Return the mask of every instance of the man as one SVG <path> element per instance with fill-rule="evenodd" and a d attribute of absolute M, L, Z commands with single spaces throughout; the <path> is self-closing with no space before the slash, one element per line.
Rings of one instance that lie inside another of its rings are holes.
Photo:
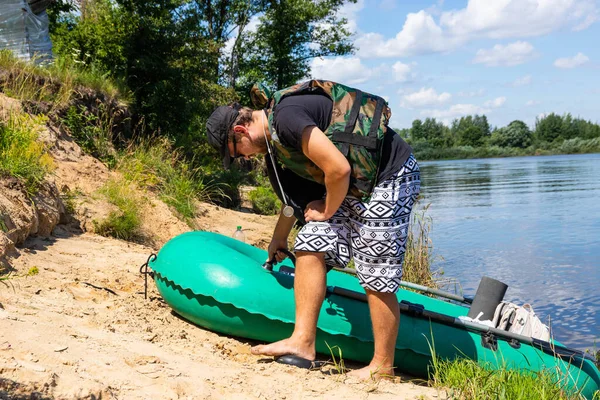
<path fill-rule="evenodd" d="M 420 190 L 419 169 L 410 146 L 381 120 L 380 153 L 368 151 L 376 162 L 372 187 L 358 185 L 356 158 L 346 154 L 351 146 L 340 144 L 332 133 L 333 120 L 353 113 L 339 109 L 342 105 L 352 107 L 352 102 L 336 100 L 324 90 L 292 91 L 272 102 L 269 110 L 256 111 L 237 105 L 217 107 L 207 122 L 208 142 L 219 151 L 226 169 L 235 157 L 250 157 L 256 154 L 269 154 L 275 151 L 282 155 L 286 180 L 296 175 L 298 165 L 285 158 L 293 153 L 307 159 L 309 173 L 286 187 L 302 186 L 303 178 L 314 176 L 316 181 L 324 186 L 325 194 L 307 203 L 299 217 L 305 224 L 298 234 L 295 243 L 296 262 L 294 283 L 296 311 L 295 328 L 290 338 L 266 345 L 253 346 L 251 353 L 285 358 L 297 366 L 316 358 L 315 343 L 318 316 L 325 296 L 327 267 L 344 267 L 354 257 L 358 278 L 367 295 L 374 336 L 374 355 L 369 365 L 350 374 L 363 379 L 394 375 L 394 355 L 400 317 L 396 293 L 400 282 L 411 209 Z M 267 252 L 270 259 L 282 260 L 285 256 L 279 249 L 287 249 L 287 238 L 297 218 L 284 216 L 283 207 Z M 372 118 L 356 112 L 354 121 L 347 125 L 352 131 L 358 122 L 362 128 L 366 120 L 378 126 L 382 110 L 388 110 L 384 100 L 368 94 L 377 101 L 379 116 Z M 283 189 L 285 181 L 273 186 L 285 200 L 291 191 Z M 331 88 L 334 83 L 322 81 L 311 81 L 304 85 Z M 358 186 L 366 189 L 366 196 L 358 197 Z M 348 99 L 358 98 L 364 94 L 357 90 Z"/>

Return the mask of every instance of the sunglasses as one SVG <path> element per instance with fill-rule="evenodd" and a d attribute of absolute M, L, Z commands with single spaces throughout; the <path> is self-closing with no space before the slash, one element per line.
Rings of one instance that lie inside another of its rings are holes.
<path fill-rule="evenodd" d="M 237 144 L 236 135 L 234 132 L 233 134 L 232 140 L 233 144 L 233 159 L 236 159 L 242 156 L 241 154 L 238 154 L 237 149 Z"/>

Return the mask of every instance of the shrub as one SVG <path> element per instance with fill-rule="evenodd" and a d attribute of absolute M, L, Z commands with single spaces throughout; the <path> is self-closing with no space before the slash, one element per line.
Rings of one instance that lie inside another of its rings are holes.
<path fill-rule="evenodd" d="M 173 207 L 188 224 L 196 215 L 196 201 L 208 201 L 225 196 L 220 185 L 213 184 L 205 180 L 199 169 L 192 169 L 178 150 L 174 150 L 169 141 L 165 138 L 153 141 L 148 140 L 129 147 L 121 157 L 117 165 L 117 169 L 122 172 L 127 181 L 134 182 L 140 187 L 155 191 L 164 202 Z"/>
<path fill-rule="evenodd" d="M 37 65 L 17 59 L 9 50 L 0 50 L 0 68 L 6 71 L 7 78 L 0 83 L 3 92 L 10 97 L 33 102 L 48 102 L 53 109 L 61 109 L 67 106 L 77 92 L 75 89 L 78 85 L 90 88 L 104 93 L 110 97 L 118 97 L 122 100 L 127 100 L 131 95 L 120 82 L 110 79 L 95 68 L 84 64 L 77 64 L 64 57 L 60 57 L 51 64 L 45 65 Z"/>
<path fill-rule="evenodd" d="M 99 104 L 99 116 L 92 113 L 84 106 L 71 106 L 67 111 L 65 116 L 62 120 L 63 126 L 65 126 L 78 144 L 88 153 L 112 166 L 115 162 L 116 152 L 113 145 L 113 126 L 112 119 L 103 104 Z"/>
<path fill-rule="evenodd" d="M 44 118 L 38 117 L 33 118 L 28 115 L 12 114 L 7 121 L 0 121 L 0 174 L 6 174 L 15 177 L 23 182 L 30 193 L 34 193 L 46 175 L 54 169 L 54 163 L 52 158 L 47 152 L 43 144 L 37 142 L 39 128 L 40 124 L 44 122 Z"/>
<path fill-rule="evenodd" d="M 136 195 L 132 184 L 123 180 L 111 180 L 99 191 L 105 195 L 110 203 L 116 206 L 118 210 L 110 212 L 108 217 L 104 220 L 99 222 L 94 221 L 95 229 L 96 233 L 103 235 L 125 240 L 131 240 L 140 236 L 140 212 L 139 208 L 140 200 Z"/>
<path fill-rule="evenodd" d="M 253 210 L 259 214 L 266 215 L 274 215 L 278 213 L 281 207 L 281 203 L 274 192 L 271 188 L 263 187 L 257 187 L 257 188 L 249 192 L 249 197 L 252 204 Z"/>

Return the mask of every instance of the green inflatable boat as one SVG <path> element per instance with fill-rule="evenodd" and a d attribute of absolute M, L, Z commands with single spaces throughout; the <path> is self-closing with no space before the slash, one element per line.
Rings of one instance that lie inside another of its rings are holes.
<path fill-rule="evenodd" d="M 160 293 L 177 314 L 200 326 L 220 333 L 268 342 L 278 341 L 291 335 L 294 323 L 293 264 L 287 259 L 270 271 L 262 267 L 267 256 L 266 251 L 222 235 L 206 232 L 190 232 L 178 236 L 166 243 L 156 256 L 151 256 L 147 264 Z M 590 399 L 600 387 L 600 373 L 591 357 L 579 351 L 566 348 L 557 342 L 550 343 L 512 334 L 461 320 L 457 317 L 468 315 L 468 307 L 401 289 L 397 295 L 402 314 L 395 355 L 397 370 L 425 379 L 432 360 L 431 347 L 439 357 L 446 359 L 466 357 L 497 368 L 504 365 L 536 371 L 545 369 L 555 372 L 560 384 Z M 369 362 L 373 351 L 373 338 L 365 294 L 356 277 L 333 269 L 327 276 L 327 293 L 318 320 L 317 352 L 327 355 L 334 346 L 339 346 L 345 359 Z"/>

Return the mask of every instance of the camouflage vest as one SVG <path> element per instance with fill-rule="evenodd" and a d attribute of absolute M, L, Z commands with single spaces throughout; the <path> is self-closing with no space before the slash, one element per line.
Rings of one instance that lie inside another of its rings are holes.
<path fill-rule="evenodd" d="M 334 102 L 330 124 L 324 133 L 336 146 L 349 162 L 351 169 L 350 185 L 348 194 L 366 200 L 370 197 L 378 175 L 382 150 L 383 138 L 387 131 L 387 125 L 391 116 L 391 111 L 384 99 L 334 82 L 318 80 L 311 80 L 276 92 L 272 95 L 263 87 L 256 85 L 252 88 L 251 97 L 254 105 L 261 109 L 268 105 L 268 120 L 276 155 L 285 168 L 288 168 L 301 177 L 324 184 L 324 172 L 300 151 L 283 146 L 278 137 L 273 122 L 274 110 L 284 97 L 306 94 L 322 94 L 327 96 Z"/>

